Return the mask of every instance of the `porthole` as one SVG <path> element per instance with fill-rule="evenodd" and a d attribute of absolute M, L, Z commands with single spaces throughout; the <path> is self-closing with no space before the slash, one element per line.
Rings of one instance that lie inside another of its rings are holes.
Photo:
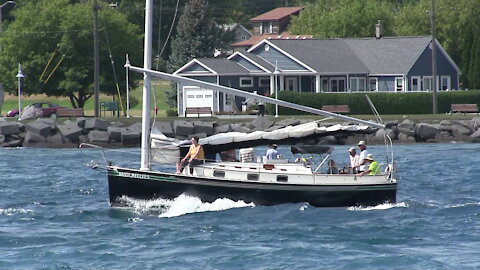
<path fill-rule="evenodd" d="M 265 52 L 266 51 L 269 51 L 270 48 L 268 44 L 267 43 L 264 47 Z"/>
<path fill-rule="evenodd" d="M 247 180 L 256 181 L 260 180 L 259 179 L 259 174 L 247 174 Z"/>
<path fill-rule="evenodd" d="M 277 182 L 288 182 L 288 176 L 286 175 L 277 175 Z"/>
<path fill-rule="evenodd" d="M 215 177 L 219 177 L 224 178 L 225 176 L 225 171 L 222 171 L 216 170 L 213 172 L 213 176 Z"/>

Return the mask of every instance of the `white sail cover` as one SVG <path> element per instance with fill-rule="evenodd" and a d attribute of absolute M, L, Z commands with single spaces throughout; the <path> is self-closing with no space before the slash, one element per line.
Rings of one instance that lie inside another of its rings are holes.
<path fill-rule="evenodd" d="M 286 126 L 286 127 L 271 131 L 256 131 L 248 133 L 238 132 L 229 132 L 213 135 L 199 140 L 199 143 L 203 145 L 221 145 L 225 144 L 243 142 L 263 140 L 276 141 L 292 138 L 300 138 L 309 136 L 314 134 L 327 133 L 325 132 L 332 133 L 344 131 L 354 132 L 359 131 L 363 131 L 369 128 L 367 125 L 345 125 L 337 124 L 330 126 L 321 126 L 319 127 L 317 122 L 311 122 L 294 126 Z M 178 161 L 179 153 L 179 146 L 189 144 L 190 140 L 179 140 L 165 136 L 158 128 L 153 128 L 151 135 L 151 145 L 153 160 L 157 162 L 168 163 Z"/>

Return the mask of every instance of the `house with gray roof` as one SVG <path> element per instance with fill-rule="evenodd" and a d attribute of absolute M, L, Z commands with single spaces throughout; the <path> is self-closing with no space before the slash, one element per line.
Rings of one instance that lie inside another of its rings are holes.
<path fill-rule="evenodd" d="M 400 37 L 384 37 L 379 36 L 370 38 L 314 39 L 293 39 L 263 40 L 246 51 L 235 53 L 227 58 L 217 59 L 194 59 L 179 69 L 174 74 L 257 93 L 261 95 L 274 95 L 275 91 L 313 92 L 318 93 L 345 92 L 414 92 L 431 91 L 433 82 L 432 74 L 431 41 L 430 36 Z M 183 116 L 186 107 L 211 107 L 213 112 L 225 112 L 240 111 L 243 98 L 217 93 L 211 90 L 185 85 L 178 85 L 178 113 Z M 439 92 L 459 89 L 459 78 L 462 72 L 439 43 L 435 41 L 437 52 L 437 84 Z"/>

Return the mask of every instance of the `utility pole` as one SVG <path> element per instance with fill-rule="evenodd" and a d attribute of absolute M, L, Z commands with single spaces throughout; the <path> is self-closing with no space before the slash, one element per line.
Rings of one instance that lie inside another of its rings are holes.
<path fill-rule="evenodd" d="M 437 104 L 437 82 L 436 78 L 437 78 L 436 56 L 436 48 L 435 44 L 436 44 L 435 22 L 435 0 L 431 0 L 431 31 L 432 39 L 431 43 L 432 49 L 432 86 L 433 90 L 432 95 L 433 114 L 437 114 L 438 113 Z"/>
<path fill-rule="evenodd" d="M 99 6 L 97 2 L 97 0 L 95 0 L 93 5 L 94 21 L 94 107 L 95 105 L 94 112 L 94 117 L 97 118 L 99 117 L 99 48 L 98 25 L 98 12 Z"/>

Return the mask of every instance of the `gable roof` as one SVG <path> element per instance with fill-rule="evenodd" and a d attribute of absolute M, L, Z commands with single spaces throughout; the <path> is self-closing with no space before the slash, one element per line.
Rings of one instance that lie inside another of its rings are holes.
<path fill-rule="evenodd" d="M 371 74 L 406 74 L 414 64 L 420 55 L 430 43 L 432 37 L 426 36 L 419 36 L 415 37 L 384 37 L 380 39 L 372 38 L 342 39 L 343 42 L 348 45 L 348 46 L 365 65 Z"/>
<path fill-rule="evenodd" d="M 240 23 L 234 23 L 232 24 L 225 24 L 220 27 L 226 31 L 234 31 L 238 28 L 242 30 L 246 33 L 251 37 L 254 35 Z"/>
<path fill-rule="evenodd" d="M 251 19 L 250 20 L 251 22 L 262 21 L 273 21 L 282 19 L 291 15 L 294 15 L 299 13 L 303 8 L 304 7 L 279 7 Z"/>
<path fill-rule="evenodd" d="M 216 73 L 224 75 L 233 74 L 249 74 L 249 71 L 233 61 L 231 61 L 225 58 L 199 58 L 201 59 L 196 59 L 200 62 L 216 72 Z"/>
<path fill-rule="evenodd" d="M 372 38 L 319 39 L 307 39 L 263 40 L 245 52 L 238 52 L 227 59 L 197 59 L 198 63 L 216 73 L 224 75 L 235 74 L 251 74 L 248 70 L 230 59 L 238 55 L 271 72 L 275 71 L 274 64 L 255 54 L 257 50 L 267 45 L 275 47 L 277 51 L 314 73 L 335 75 L 336 74 L 358 74 L 381 75 L 396 75 L 407 74 L 421 55 L 428 47 L 431 41 L 431 36 L 418 36 L 414 37 L 384 37 L 380 39 Z M 436 41 L 439 50 L 459 73 L 461 73 L 457 66 L 440 44 Z"/>
<path fill-rule="evenodd" d="M 270 40 L 269 42 L 289 54 L 309 67 L 315 70 L 319 73 L 356 73 L 360 74 L 364 73 L 368 73 L 368 68 L 364 65 L 347 44 L 338 39 L 331 39 L 317 40 L 311 39 L 313 40 Z"/>
<path fill-rule="evenodd" d="M 236 57 L 241 57 L 248 60 L 250 62 L 256 66 L 268 72 L 273 72 L 276 68 L 268 62 L 264 60 L 256 55 L 245 51 L 241 52 L 236 52 L 232 55 L 226 58 L 230 60 Z"/>

